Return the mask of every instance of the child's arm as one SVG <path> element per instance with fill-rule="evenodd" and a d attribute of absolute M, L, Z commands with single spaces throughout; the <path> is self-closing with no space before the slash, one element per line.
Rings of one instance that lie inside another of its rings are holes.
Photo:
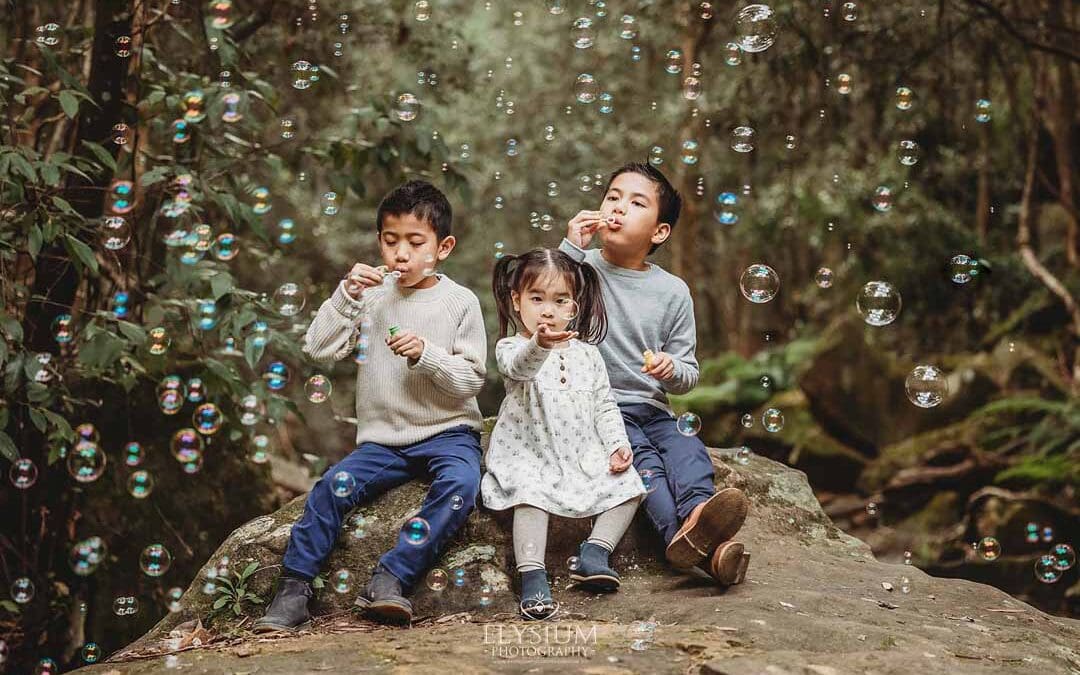
<path fill-rule="evenodd" d="M 343 359 L 354 349 L 358 336 L 358 327 L 362 319 L 367 298 L 353 299 L 345 290 L 346 281 L 341 281 L 331 296 L 320 307 L 305 335 L 302 350 L 317 361 L 331 361 Z"/>
<path fill-rule="evenodd" d="M 450 396 L 462 399 L 474 398 L 480 391 L 485 381 L 487 348 L 485 328 L 478 299 L 474 295 L 458 326 L 449 351 L 425 339 L 423 350 L 414 364 L 410 360 L 409 367 L 428 374 L 438 389 Z"/>
<path fill-rule="evenodd" d="M 594 419 L 597 432 L 608 455 L 613 453 L 620 448 L 631 448 L 625 429 L 623 418 L 612 393 L 607 370 L 599 351 L 594 349 L 592 355 L 594 374 Z"/>
<path fill-rule="evenodd" d="M 670 377 L 662 380 L 665 390 L 672 394 L 684 394 L 690 391 L 697 385 L 699 374 L 699 366 L 695 356 L 696 346 L 696 327 L 692 298 L 687 294 L 679 305 L 667 340 L 662 350 L 671 357 L 675 369 Z"/>
<path fill-rule="evenodd" d="M 511 380 L 524 381 L 535 379 L 551 350 L 543 348 L 538 343 L 535 333 L 532 338 L 525 340 L 512 337 L 500 339 L 496 346 L 496 357 L 499 370 L 504 377 Z"/>

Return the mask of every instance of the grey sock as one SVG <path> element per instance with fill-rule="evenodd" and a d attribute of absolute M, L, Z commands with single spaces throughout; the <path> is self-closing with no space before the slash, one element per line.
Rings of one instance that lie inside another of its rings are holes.
<path fill-rule="evenodd" d="M 513 543 L 517 570 L 522 573 L 532 570 L 545 570 L 544 558 L 546 547 L 549 514 L 541 509 L 527 505 L 521 505 L 514 508 L 513 537 Z"/>
<path fill-rule="evenodd" d="M 596 518 L 590 535 L 586 541 L 602 547 L 611 552 L 622 538 L 632 521 L 640 502 L 640 498 L 632 498 L 600 514 Z"/>

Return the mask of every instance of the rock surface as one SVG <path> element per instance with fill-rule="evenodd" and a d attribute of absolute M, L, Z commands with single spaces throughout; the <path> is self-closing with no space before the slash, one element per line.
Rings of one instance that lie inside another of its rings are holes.
<path fill-rule="evenodd" d="M 214 597 L 203 593 L 206 577 L 226 555 L 233 571 L 258 561 L 248 590 L 269 599 L 291 525 L 303 508 L 302 498 L 239 528 L 217 551 L 182 598 L 183 611 L 168 615 L 152 631 L 108 660 L 86 670 L 98 673 L 157 673 L 179 666 L 197 673 L 434 672 L 690 672 L 736 674 L 948 673 L 987 672 L 1080 673 L 1080 622 L 1045 614 L 992 587 L 966 581 L 931 577 L 915 567 L 877 562 L 866 544 L 838 530 L 824 513 L 801 472 L 758 456 L 745 466 L 732 462 L 729 450 L 712 450 L 718 484 L 743 488 L 753 501 L 750 515 L 740 537 L 753 556 L 747 583 L 723 591 L 702 577 L 677 573 L 663 566 L 659 542 L 640 514 L 615 555 L 625 583 L 619 593 L 596 597 L 568 587 L 565 562 L 588 530 L 585 522 L 553 519 L 547 559 L 562 612 L 552 621 L 530 624 L 517 619 L 509 514 L 477 510 L 440 563 L 444 570 L 464 569 L 465 583 L 437 592 L 422 586 L 415 594 L 417 622 L 410 629 L 386 628 L 356 618 L 348 608 L 379 554 L 396 540 L 399 527 L 420 505 L 426 485 L 410 484 L 358 509 L 368 521 L 364 538 L 355 538 L 347 528 L 325 569 L 331 573 L 342 568 L 352 571 L 352 589 L 342 595 L 324 587 L 312 607 L 318 618 L 312 631 L 291 637 L 258 637 L 246 631 L 252 619 L 223 615 L 208 624 L 209 631 L 191 632 L 192 619 L 207 620 Z M 548 650 L 548 657 L 521 653 L 521 647 Z M 489 586 L 492 603 L 481 606 L 482 586 Z M 243 605 L 251 617 L 260 614 L 258 605 Z M 909 593 L 902 592 L 904 576 L 910 580 Z"/>

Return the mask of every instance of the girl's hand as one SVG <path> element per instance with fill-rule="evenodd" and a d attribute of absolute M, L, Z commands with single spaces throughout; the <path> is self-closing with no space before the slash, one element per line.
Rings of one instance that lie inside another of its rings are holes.
<path fill-rule="evenodd" d="M 596 230 L 603 221 L 603 214 L 599 211 L 595 211 L 581 210 L 569 221 L 566 238 L 571 242 L 581 248 L 586 248 L 591 241 L 592 237 Z"/>
<path fill-rule="evenodd" d="M 535 335 L 539 346 L 545 349 L 552 349 L 556 344 L 578 337 L 578 331 L 550 331 L 546 325 L 540 324 Z"/>
<path fill-rule="evenodd" d="M 386 339 L 387 344 L 395 354 L 406 357 L 413 361 L 418 360 L 422 354 L 424 349 L 424 340 L 409 330 L 402 330 L 395 335 Z"/>
<path fill-rule="evenodd" d="M 656 352 L 652 354 L 651 363 L 642 367 L 641 372 L 651 376 L 659 380 L 666 380 L 671 378 L 674 373 L 674 362 L 669 354 L 662 352 Z"/>
<path fill-rule="evenodd" d="M 628 447 L 621 447 L 610 455 L 610 473 L 621 473 L 625 471 L 631 466 L 633 457 L 632 452 Z"/>
<path fill-rule="evenodd" d="M 345 290 L 351 297 L 358 300 L 362 295 L 364 290 L 369 287 L 380 285 L 382 282 L 383 273 L 378 269 L 362 263 L 355 263 L 345 278 Z"/>

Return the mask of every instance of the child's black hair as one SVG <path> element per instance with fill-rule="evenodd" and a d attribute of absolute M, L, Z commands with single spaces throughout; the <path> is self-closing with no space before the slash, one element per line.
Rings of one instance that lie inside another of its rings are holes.
<path fill-rule="evenodd" d="M 620 167 L 610 174 L 602 195 L 606 195 L 613 181 L 620 175 L 624 173 L 638 173 L 653 182 L 656 187 L 658 195 L 658 223 L 668 223 L 672 232 L 676 226 L 682 207 L 682 196 L 671 184 L 663 173 L 647 162 L 629 162 Z M 650 247 L 649 254 L 655 252 L 661 244 L 655 244 Z"/>
<path fill-rule="evenodd" d="M 496 264 L 493 276 L 493 293 L 496 299 L 500 328 L 500 338 L 508 334 L 508 329 L 517 332 L 519 318 L 513 308 L 511 293 L 516 290 L 522 296 L 534 281 L 552 272 L 562 274 L 571 290 L 572 296 L 578 307 L 577 317 L 568 324 L 567 329 L 578 331 L 580 340 L 595 345 L 604 339 L 607 329 L 606 315 L 599 276 L 589 264 L 579 264 L 564 252 L 553 249 L 537 248 L 520 255 L 504 255 Z"/>
<path fill-rule="evenodd" d="M 411 214 L 431 225 L 439 241 L 451 234 L 452 208 L 445 194 L 432 184 L 422 180 L 410 180 L 389 192 L 379 204 L 377 212 L 377 232 L 382 233 L 384 218 L 388 215 L 400 216 L 406 214 Z"/>

